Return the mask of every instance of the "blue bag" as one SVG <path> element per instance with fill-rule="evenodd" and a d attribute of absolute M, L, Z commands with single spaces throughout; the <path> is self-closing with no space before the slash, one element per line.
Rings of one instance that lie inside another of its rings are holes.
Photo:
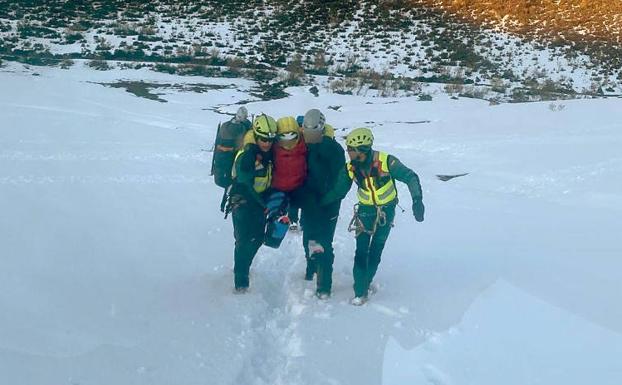
<path fill-rule="evenodd" d="M 278 248 L 285 236 L 289 228 L 290 221 L 288 215 L 288 200 L 286 194 L 277 190 L 270 195 L 266 204 L 267 210 L 267 223 L 264 238 L 264 245 L 274 248 Z"/>

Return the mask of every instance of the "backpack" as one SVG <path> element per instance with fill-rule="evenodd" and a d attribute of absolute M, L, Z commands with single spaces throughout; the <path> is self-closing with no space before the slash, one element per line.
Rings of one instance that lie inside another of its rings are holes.
<path fill-rule="evenodd" d="M 212 161 L 211 174 L 214 178 L 215 183 L 220 187 L 227 188 L 232 184 L 232 169 L 236 153 L 241 146 L 244 135 L 251 127 L 251 123 L 247 120 L 239 122 L 231 120 L 219 125 L 215 142 Z"/>

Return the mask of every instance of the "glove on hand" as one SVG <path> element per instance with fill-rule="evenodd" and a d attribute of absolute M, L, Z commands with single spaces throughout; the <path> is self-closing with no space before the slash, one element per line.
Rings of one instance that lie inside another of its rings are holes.
<path fill-rule="evenodd" d="M 412 207 L 413 213 L 414 216 L 417 222 L 423 222 L 424 220 L 424 215 L 425 209 L 424 205 L 422 201 L 419 200 L 414 202 Z"/>

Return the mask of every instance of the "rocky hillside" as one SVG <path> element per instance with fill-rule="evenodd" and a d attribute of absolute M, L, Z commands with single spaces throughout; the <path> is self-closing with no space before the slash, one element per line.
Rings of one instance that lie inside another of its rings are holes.
<path fill-rule="evenodd" d="M 593 41 L 617 43 L 622 43 L 622 1 L 616 0 L 513 0 L 504 1 L 484 0 L 414 0 L 412 4 L 429 6 L 447 10 L 456 15 L 481 23 L 490 27 L 497 27 L 510 31 L 532 36 L 546 37 L 571 42 Z"/>
<path fill-rule="evenodd" d="M 326 87 L 335 92 L 351 93 L 377 91 L 379 95 L 396 95 L 402 93 L 421 93 L 421 83 L 441 82 L 449 93 L 502 101 L 524 101 L 622 93 L 620 55 L 611 45 L 579 44 L 579 40 L 544 34 L 535 35 L 526 32 L 543 30 L 540 25 L 563 25 L 557 18 L 554 24 L 545 23 L 546 15 L 542 12 L 539 24 L 521 23 L 522 8 L 501 9 L 492 1 L 444 1 L 440 0 L 382 1 L 308 1 L 278 0 L 180 1 L 176 0 L 90 2 L 86 1 L 0 1 L 0 56 L 6 60 L 15 60 L 36 64 L 71 66 L 72 60 L 87 59 L 94 68 L 107 69 L 117 66 L 148 66 L 156 70 L 174 73 L 213 76 L 243 76 L 257 79 L 269 88 L 281 89 L 288 85 L 313 84 Z M 616 25 L 607 18 L 584 25 Z"/>
<path fill-rule="evenodd" d="M 475 0 L 413 0 L 414 6 L 428 6 L 443 10 L 449 14 L 465 21 L 495 29 L 517 34 L 546 42 L 555 46 L 566 46 L 576 51 L 586 52 L 597 59 L 601 58 L 604 65 L 613 68 L 622 67 L 622 1 L 618 0 L 517 0 L 511 1 Z"/>

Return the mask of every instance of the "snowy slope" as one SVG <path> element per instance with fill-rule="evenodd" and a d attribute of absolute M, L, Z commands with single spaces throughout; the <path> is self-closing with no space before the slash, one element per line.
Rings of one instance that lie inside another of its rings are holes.
<path fill-rule="evenodd" d="M 622 268 L 619 229 L 622 200 L 622 155 L 622 111 L 619 99 L 490 106 L 484 102 L 435 94 L 433 102 L 327 94 L 316 98 L 302 88 L 290 89 L 291 98 L 247 104 L 250 112 L 293 116 L 313 107 L 321 108 L 340 135 L 357 126 L 369 125 L 376 133 L 376 147 L 394 154 L 420 174 L 428 213 L 421 225 L 412 219 L 405 186 L 399 186 L 405 213 L 398 215 L 376 279 L 381 290 L 361 309 L 350 305 L 354 240 L 346 230 L 354 197 L 344 202 L 335 240 L 334 296 L 326 302 L 311 297 L 313 288 L 302 280 L 304 263 L 300 237 L 291 233 L 279 250 L 261 248 L 253 266 L 249 295 L 232 295 L 232 226 L 217 209 L 222 193 L 209 178 L 210 149 L 217 123 L 236 109 L 236 101 L 248 99 L 249 81 L 178 77 L 146 71 L 94 71 L 78 66 L 68 71 L 10 64 L 0 70 L 0 371 L 7 384 L 394 384 L 398 383 L 469 384 L 555 384 L 582 383 L 619 384 L 622 372 L 616 359 L 622 351 Z M 163 104 L 98 84 L 119 79 L 167 83 L 234 83 L 236 87 L 197 93 L 158 88 Z M 470 174 L 444 183 L 435 174 Z"/>
<path fill-rule="evenodd" d="M 585 384 L 594 382 L 612 384 L 617 383 L 620 377 L 619 358 L 622 353 L 622 335 L 600 327 L 531 296 L 501 280 L 490 287 L 477 298 L 464 316 L 460 324 L 441 334 L 429 334 L 424 343 L 409 351 L 402 348 L 394 340 L 388 341 L 385 353 L 383 384 L 425 383 L 460 384 L 500 383 L 507 384 Z M 599 359 L 586 360 L 586 356 Z M 508 331 L 508 325 L 514 326 Z"/>

